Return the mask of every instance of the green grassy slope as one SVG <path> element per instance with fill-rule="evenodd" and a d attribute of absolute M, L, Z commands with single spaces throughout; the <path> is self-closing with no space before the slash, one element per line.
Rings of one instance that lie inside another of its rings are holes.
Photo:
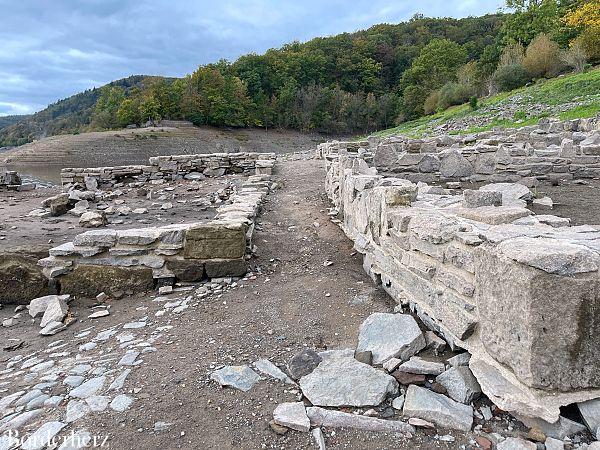
<path fill-rule="evenodd" d="M 420 137 L 445 131 L 451 134 L 465 134 L 489 130 L 496 127 L 509 128 L 536 124 L 542 117 L 555 117 L 564 120 L 592 117 L 600 112 L 600 67 L 585 73 L 566 75 L 561 77 L 543 81 L 506 93 L 502 93 L 479 101 L 478 109 L 473 112 L 467 104 L 453 107 L 439 113 L 401 124 L 400 126 L 375 133 L 375 135 L 384 136 L 403 134 L 414 137 Z M 436 128 L 446 125 L 444 129 Z"/>

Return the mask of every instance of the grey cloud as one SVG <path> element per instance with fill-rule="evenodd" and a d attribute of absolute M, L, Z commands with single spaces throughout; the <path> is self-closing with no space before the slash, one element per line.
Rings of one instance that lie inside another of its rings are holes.
<path fill-rule="evenodd" d="M 0 106 L 0 115 L 33 112 L 52 102 L 89 88 L 133 74 L 148 74 L 179 76 L 192 72 L 197 66 L 223 58 L 231 60 L 247 52 L 261 52 L 294 40 L 304 41 L 316 36 L 328 35 L 365 28 L 380 22 L 393 23 L 408 19 L 417 11 L 429 16 L 447 16 L 460 17 L 496 11 L 501 4 L 500 0 L 481 1 L 471 0 L 427 0 L 419 1 L 359 0 L 353 1 L 331 0 L 245 0 L 198 1 L 180 0 L 19 0 L 0 0 L 0 10 L 4 11 L 0 23 Z"/>

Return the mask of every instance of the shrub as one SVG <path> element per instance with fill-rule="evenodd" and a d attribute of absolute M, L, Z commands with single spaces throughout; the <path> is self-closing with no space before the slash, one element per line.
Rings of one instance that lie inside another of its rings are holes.
<path fill-rule="evenodd" d="M 478 107 L 478 100 L 477 96 L 471 96 L 469 100 L 469 105 L 472 111 L 476 110 Z"/>
<path fill-rule="evenodd" d="M 513 64 L 511 65 L 501 66 L 493 73 L 492 81 L 499 91 L 509 91 L 523 86 L 531 79 L 522 64 Z"/>
<path fill-rule="evenodd" d="M 584 30 L 578 39 L 581 41 L 582 45 L 586 52 L 588 57 L 591 61 L 598 62 L 600 61 L 600 26 L 595 27 L 591 27 Z"/>
<path fill-rule="evenodd" d="M 426 115 L 433 114 L 437 109 L 440 96 L 440 94 L 439 90 L 436 90 L 431 92 L 425 101 L 424 106 L 424 112 Z"/>
<path fill-rule="evenodd" d="M 569 49 L 564 50 L 561 54 L 561 59 L 563 63 L 567 66 L 572 68 L 575 72 L 581 72 L 584 70 L 588 57 L 587 52 L 581 39 L 577 38 L 579 39 L 574 40 Z"/>
<path fill-rule="evenodd" d="M 517 64 L 522 64 L 524 57 L 525 50 L 522 44 L 517 43 L 515 44 L 509 45 L 504 48 L 503 52 L 500 57 L 498 67 L 507 66 L 511 66 Z"/>
<path fill-rule="evenodd" d="M 473 89 L 471 86 L 455 82 L 446 83 L 440 90 L 438 105 L 438 109 L 442 110 L 454 105 L 458 105 L 466 103 L 473 94 Z"/>
<path fill-rule="evenodd" d="M 520 121 L 526 120 L 527 118 L 527 113 L 524 111 L 516 111 L 514 114 L 514 119 Z"/>
<path fill-rule="evenodd" d="M 542 33 L 535 37 L 531 42 L 527 48 L 523 61 L 523 65 L 531 77 L 537 78 L 544 77 L 550 78 L 555 76 L 561 71 L 560 57 L 560 49 L 558 44 L 550 39 L 546 34 Z"/>

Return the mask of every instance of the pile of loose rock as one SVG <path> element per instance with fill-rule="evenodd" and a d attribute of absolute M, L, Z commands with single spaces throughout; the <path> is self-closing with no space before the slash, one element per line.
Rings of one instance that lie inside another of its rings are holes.
<path fill-rule="evenodd" d="M 5 189 L 15 191 L 27 191 L 35 189 L 36 185 L 33 183 L 23 183 L 20 175 L 15 171 L 0 171 L 0 190 Z"/>
<path fill-rule="evenodd" d="M 225 366 L 213 372 L 211 378 L 222 386 L 248 391 L 265 376 L 276 379 L 287 385 L 296 385 L 297 402 L 282 403 L 275 408 L 270 426 L 277 434 L 285 434 L 289 429 L 304 432 L 311 431 L 319 448 L 325 448 L 325 430 L 343 428 L 394 433 L 407 439 L 413 438 L 417 429 L 436 429 L 434 440 L 452 442 L 456 439 L 452 430 L 467 434 L 473 446 L 486 449 L 537 449 L 536 444 L 544 444 L 548 450 L 569 448 L 592 449 L 594 445 L 581 444 L 581 436 L 586 430 L 584 426 L 565 418 L 559 427 L 532 427 L 528 432 L 515 430 L 515 420 L 497 408 L 482 394 L 480 386 L 469 367 L 470 354 L 466 352 L 444 356 L 448 349 L 446 342 L 430 331 L 423 333 L 412 315 L 399 313 L 374 313 L 360 327 L 357 347 L 353 349 L 333 350 L 318 352 L 307 348 L 293 356 L 285 367 L 281 368 L 266 359 L 258 360 L 252 366 Z"/>

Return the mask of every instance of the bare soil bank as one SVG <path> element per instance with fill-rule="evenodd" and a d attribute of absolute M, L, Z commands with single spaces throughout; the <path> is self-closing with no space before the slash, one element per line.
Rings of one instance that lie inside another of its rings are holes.
<path fill-rule="evenodd" d="M 279 154 L 289 153 L 314 149 L 320 143 L 333 137 L 314 133 L 310 134 L 287 130 L 235 129 L 222 129 L 207 127 L 171 128 L 151 128 L 85 133 L 77 135 L 65 135 L 48 137 L 10 150 L 0 154 L 0 167 L 5 166 L 18 171 L 33 178 L 58 183 L 60 170 L 64 167 L 87 167 L 146 164 L 151 156 L 221 152 L 273 152 Z"/>

